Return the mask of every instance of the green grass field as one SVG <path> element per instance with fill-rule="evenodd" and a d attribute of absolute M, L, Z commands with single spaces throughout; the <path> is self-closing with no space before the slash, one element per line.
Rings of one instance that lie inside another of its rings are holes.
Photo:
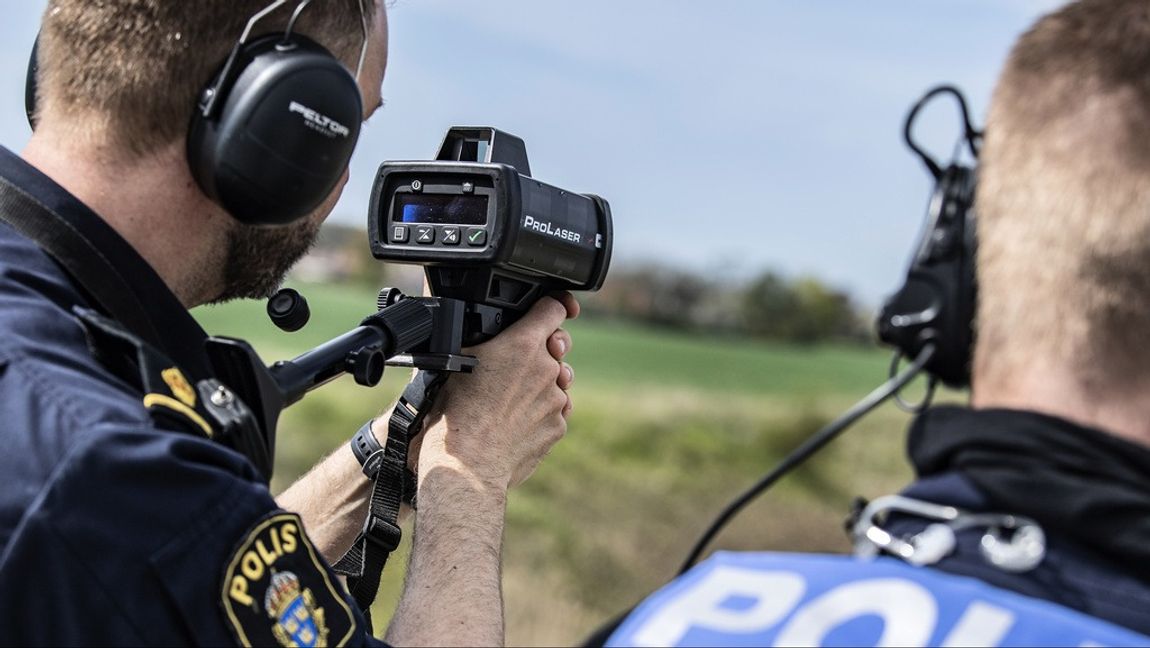
<path fill-rule="evenodd" d="M 864 390 L 886 371 L 888 358 L 883 352 L 855 347 L 799 347 L 731 339 L 709 339 L 659 331 L 624 323 L 578 320 L 568 324 L 576 342 L 571 361 L 579 368 L 580 385 L 585 381 L 595 386 L 656 385 L 719 393 L 798 396 L 816 393 L 846 393 Z M 251 339 L 268 361 L 296 355 L 355 326 L 360 319 L 373 311 L 374 296 L 362 290 L 334 287 L 300 287 L 312 304 L 314 318 L 307 328 L 296 334 L 282 333 L 268 321 L 261 302 L 244 302 L 197 310 L 197 315 L 212 334 L 237 335 Z"/>
<path fill-rule="evenodd" d="M 882 350 L 851 347 L 794 347 L 725 339 L 706 339 L 599 320 L 579 320 L 569 324 L 576 344 L 569 359 L 576 369 L 575 408 L 567 435 L 533 477 L 509 499 L 504 570 L 509 642 L 514 645 L 575 645 L 599 623 L 615 615 L 670 579 L 692 544 L 723 504 L 755 481 L 788 451 L 886 378 L 889 356 Z M 849 548 L 841 527 L 854 495 L 873 497 L 894 491 L 911 477 L 901 450 L 908 416 L 886 405 L 748 509 L 718 538 L 716 548 L 798 551 L 843 551 Z M 367 390 L 344 378 L 312 394 L 285 414 L 279 433 L 275 489 L 282 488 L 325 454 L 344 442 L 363 421 L 390 405 L 405 381 L 405 371 L 396 369 L 375 390 Z M 291 357 L 352 327 L 373 309 L 374 297 L 367 291 L 336 287 L 301 286 L 312 305 L 313 321 L 303 332 L 288 335 L 272 327 L 258 302 L 200 309 L 195 313 L 210 333 L 249 338 L 267 362 Z M 403 555 L 390 563 L 375 614 L 380 623 L 392 613 L 402 580 Z"/>

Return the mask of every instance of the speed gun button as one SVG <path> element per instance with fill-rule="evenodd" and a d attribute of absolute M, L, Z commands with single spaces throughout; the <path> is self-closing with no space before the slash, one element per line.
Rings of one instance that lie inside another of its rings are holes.
<path fill-rule="evenodd" d="M 417 243 L 424 245 L 430 245 L 435 243 L 436 237 L 436 231 L 434 227 L 426 226 L 421 226 L 416 228 L 415 239 Z"/>
<path fill-rule="evenodd" d="M 468 245 L 475 247 L 481 247 L 487 244 L 487 231 L 483 228 L 469 228 L 466 234 Z"/>
<path fill-rule="evenodd" d="M 442 243 L 445 245 L 454 246 L 459 244 L 460 240 L 460 229 L 457 227 L 445 227 L 442 231 Z"/>
<path fill-rule="evenodd" d="M 392 236 L 392 243 L 405 243 L 408 241 L 409 233 L 408 227 L 403 225 L 397 225 L 393 227 Z"/>

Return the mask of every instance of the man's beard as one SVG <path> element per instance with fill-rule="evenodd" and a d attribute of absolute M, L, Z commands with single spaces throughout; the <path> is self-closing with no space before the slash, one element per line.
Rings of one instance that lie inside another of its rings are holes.
<path fill-rule="evenodd" d="M 288 226 L 264 227 L 236 224 L 228 233 L 223 272 L 224 284 L 222 292 L 211 303 L 220 303 L 236 299 L 262 299 L 270 297 L 277 291 L 291 267 L 310 250 L 317 239 L 321 223 L 319 219 L 309 217 Z"/>

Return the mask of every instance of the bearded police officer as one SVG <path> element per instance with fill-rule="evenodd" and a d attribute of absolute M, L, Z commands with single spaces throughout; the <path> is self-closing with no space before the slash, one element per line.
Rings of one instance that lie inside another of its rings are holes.
<path fill-rule="evenodd" d="M 351 449 L 343 446 L 275 500 L 264 481 L 269 451 L 265 437 L 220 431 L 221 416 L 247 412 L 205 350 L 205 334 L 187 312 L 195 305 L 268 295 L 310 244 L 340 195 L 359 122 L 381 105 L 380 88 L 387 59 L 387 21 L 381 2 L 369 0 L 205 0 L 50 0 L 44 17 L 33 87 L 35 134 L 21 156 L 0 149 L 0 417 L 0 476 L 0 644 L 54 645 L 372 644 L 362 616 L 329 565 L 349 548 L 363 524 L 369 483 Z M 449 381 L 428 421 L 416 460 L 420 502 L 407 585 L 387 639 L 398 644 L 500 644 L 503 638 L 499 566 L 506 491 L 526 478 L 566 429 L 572 371 L 561 361 L 572 341 L 558 326 L 579 311 L 573 299 L 544 299 L 514 327 L 476 350 L 480 369 Z"/>

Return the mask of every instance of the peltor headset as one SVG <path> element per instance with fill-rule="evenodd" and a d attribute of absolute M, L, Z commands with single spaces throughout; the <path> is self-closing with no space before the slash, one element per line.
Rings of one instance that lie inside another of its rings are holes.
<path fill-rule="evenodd" d="M 187 139 L 187 153 L 190 170 L 204 193 L 242 223 L 253 225 L 279 225 L 289 223 L 313 211 L 328 197 L 344 174 L 358 140 L 364 104 L 356 81 L 366 54 L 368 35 L 366 11 L 359 2 L 363 28 L 363 43 L 356 77 L 324 47 L 295 31 L 296 22 L 313 0 L 299 1 L 284 32 L 251 38 L 251 32 L 258 22 L 291 0 L 276 0 L 252 17 L 227 60 L 202 92 L 193 113 Z M 29 66 L 26 99 L 30 124 L 35 128 L 37 50 L 34 46 Z"/>
<path fill-rule="evenodd" d="M 955 87 L 941 86 L 930 90 L 912 109 L 907 118 L 904 133 L 907 144 L 922 160 L 936 181 L 929 207 L 926 227 L 912 259 L 905 283 L 884 304 L 877 325 L 880 341 L 896 349 L 896 357 L 917 358 L 929 344 L 936 349 L 924 368 L 932 378 L 956 389 L 969 385 L 976 288 L 975 274 L 976 230 L 974 203 L 977 169 L 954 161 L 943 168 L 913 140 L 912 128 L 919 111 L 932 99 L 941 94 L 953 94 L 960 107 L 964 129 L 963 140 L 976 162 L 979 155 L 982 135 L 972 125 L 965 99 Z"/>

